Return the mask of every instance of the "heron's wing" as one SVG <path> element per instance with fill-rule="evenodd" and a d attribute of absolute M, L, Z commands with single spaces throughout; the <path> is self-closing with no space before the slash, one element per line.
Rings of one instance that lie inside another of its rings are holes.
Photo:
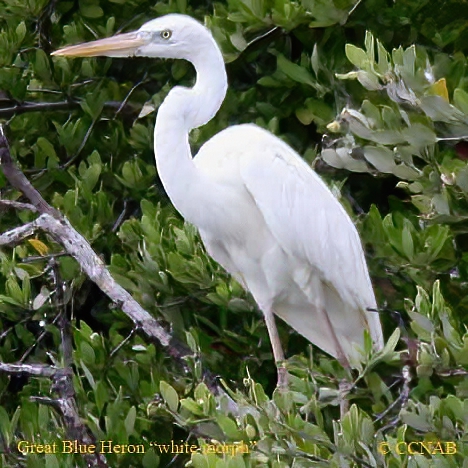
<path fill-rule="evenodd" d="M 361 323 L 366 323 L 374 341 L 379 348 L 383 345 L 382 331 L 378 314 L 366 312 L 366 308 L 376 308 L 376 303 L 359 236 L 354 225 L 342 206 L 317 174 L 307 165 L 303 159 L 282 141 L 257 127 L 262 137 L 262 145 L 244 153 L 239 162 L 239 172 L 244 183 L 261 212 L 271 232 L 285 251 L 298 260 L 298 272 L 303 264 L 322 279 L 325 289 L 335 291 L 345 308 L 341 312 L 345 321 L 345 315 L 349 314 L 350 324 L 353 325 L 352 311 L 359 315 L 355 321 L 355 327 L 362 333 Z M 252 157 L 254 149 L 261 152 L 259 156 Z M 336 295 L 331 301 L 337 303 Z"/>

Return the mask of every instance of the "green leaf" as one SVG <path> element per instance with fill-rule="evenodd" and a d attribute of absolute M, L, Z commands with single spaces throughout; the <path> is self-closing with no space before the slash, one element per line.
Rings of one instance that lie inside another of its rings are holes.
<path fill-rule="evenodd" d="M 456 107 L 460 110 L 466 115 L 468 115 L 468 93 L 464 91 L 464 90 L 460 88 L 456 88 L 454 91 L 453 96 L 454 103 Z"/>
<path fill-rule="evenodd" d="M 299 65 L 295 64 L 284 57 L 283 55 L 279 54 L 277 58 L 277 62 L 278 70 L 282 71 L 285 75 L 294 81 L 314 87 L 316 87 L 316 83 L 313 77 L 308 70 L 303 67 Z"/>
<path fill-rule="evenodd" d="M 27 32 L 27 28 L 25 22 L 23 21 L 17 25 L 15 32 L 17 37 L 17 40 L 19 44 L 23 41 L 25 37 Z"/>
<path fill-rule="evenodd" d="M 394 156 L 392 151 L 385 147 L 366 146 L 363 148 L 365 157 L 378 171 L 385 173 L 392 173 L 396 165 L 394 160 Z"/>
<path fill-rule="evenodd" d="M 208 387 L 202 382 L 198 384 L 194 391 L 194 396 L 197 401 L 209 399 L 210 393 Z"/>
<path fill-rule="evenodd" d="M 369 31 L 366 31 L 365 40 L 365 47 L 367 55 L 369 62 L 374 62 L 375 58 L 375 43 L 373 34 Z"/>
<path fill-rule="evenodd" d="M 240 435 L 240 431 L 238 429 L 236 424 L 233 420 L 226 416 L 219 414 L 216 419 L 216 420 L 220 428 L 226 435 L 230 439 L 235 441 L 239 440 Z"/>
<path fill-rule="evenodd" d="M 95 392 L 96 389 L 96 382 L 92 374 L 89 370 L 88 368 L 82 360 L 80 360 L 80 365 L 84 372 L 85 376 L 91 387 Z"/>
<path fill-rule="evenodd" d="M 132 435 L 135 430 L 135 426 L 136 416 L 137 415 L 135 406 L 132 406 L 129 411 L 126 417 L 124 422 L 127 436 L 128 435 Z"/>
<path fill-rule="evenodd" d="M 362 69 L 366 68 L 368 61 L 368 57 L 366 53 L 363 49 L 357 47 L 352 44 L 346 44 L 345 48 L 345 52 L 347 57 L 350 62 L 358 68 Z"/>
<path fill-rule="evenodd" d="M 381 352 L 382 356 L 390 356 L 394 351 L 399 341 L 401 332 L 399 328 L 396 328 L 385 344 L 384 348 Z"/>
<path fill-rule="evenodd" d="M 312 68 L 317 78 L 320 68 L 321 68 L 318 50 L 317 44 L 315 42 L 313 49 L 313 51 L 311 57 L 311 62 Z"/>
<path fill-rule="evenodd" d="M 202 405 L 197 403 L 192 399 L 190 398 L 185 398 L 187 399 L 182 399 L 180 402 L 181 407 L 182 407 L 197 416 L 204 416 Z"/>
<path fill-rule="evenodd" d="M 179 398 L 177 393 L 175 389 L 165 381 L 160 381 L 160 392 L 162 396 L 169 408 L 173 412 L 177 412 L 179 405 Z"/>
<path fill-rule="evenodd" d="M 22 289 L 20 287 L 15 277 L 10 276 L 6 281 L 5 284 L 5 289 L 8 297 L 9 296 L 14 301 L 19 304 L 25 304 L 25 300 Z"/>
<path fill-rule="evenodd" d="M 455 120 L 463 118 L 463 114 L 457 108 L 453 106 L 449 103 L 443 98 L 439 96 L 435 95 L 429 95 L 421 98 L 420 105 L 422 109 L 431 120 L 449 123 Z"/>
<path fill-rule="evenodd" d="M 6 442 L 10 441 L 11 440 L 13 435 L 12 433 L 12 429 L 8 413 L 7 412 L 3 407 L 0 407 L 0 434 L 1 432 L 3 438 L 5 438 Z"/>
<path fill-rule="evenodd" d="M 86 186 L 87 190 L 92 191 L 96 185 L 99 180 L 100 175 L 102 166 L 99 164 L 92 164 L 92 165 L 88 167 L 83 176 L 83 182 Z"/>
<path fill-rule="evenodd" d="M 60 468 L 60 465 L 56 455 L 52 454 L 47 454 L 47 455 L 45 458 L 45 468 Z"/>
<path fill-rule="evenodd" d="M 402 244 L 403 252 L 407 258 L 411 261 L 414 255 L 414 245 L 413 240 L 412 233 L 407 223 L 403 228 L 402 235 Z"/>
<path fill-rule="evenodd" d="M 340 157 L 337 152 L 333 149 L 326 149 L 322 151 L 320 155 L 323 160 L 328 164 L 333 167 L 340 169 L 344 167 L 344 165 Z"/>
<path fill-rule="evenodd" d="M 414 45 L 413 45 L 404 50 L 403 55 L 403 65 L 406 73 L 410 76 L 414 75 L 416 58 L 416 49 Z"/>
<path fill-rule="evenodd" d="M 407 128 L 403 129 L 402 133 L 407 142 L 415 147 L 420 148 L 432 145 L 437 142 L 436 134 L 432 129 L 425 125 L 420 123 L 416 123 Z"/>
<path fill-rule="evenodd" d="M 101 380 L 99 380 L 94 391 L 94 396 L 96 404 L 99 414 L 101 414 L 105 404 L 109 401 L 109 393 L 106 384 Z"/>
<path fill-rule="evenodd" d="M 209 464 L 207 459 L 202 454 L 198 453 L 194 453 L 191 457 L 191 461 L 192 463 L 194 468 L 211 468 Z"/>
<path fill-rule="evenodd" d="M 88 365 L 94 365 L 96 360 L 96 356 L 94 350 L 90 344 L 86 342 L 82 342 L 80 346 L 80 354 L 84 362 Z"/>
<path fill-rule="evenodd" d="M 405 180 L 413 180 L 419 178 L 421 175 L 421 173 L 417 171 L 417 169 L 410 167 L 405 164 L 400 164 L 393 168 L 393 174 L 398 177 Z M 414 199 L 418 196 L 414 196 L 416 197 L 411 197 Z M 424 200 L 420 199 L 419 201 L 421 202 Z"/>
<path fill-rule="evenodd" d="M 388 73 L 390 69 L 390 65 L 389 54 L 379 40 L 377 40 L 378 57 L 377 64 L 377 69 L 381 75 L 385 75 Z"/>
<path fill-rule="evenodd" d="M 40 136 L 37 140 L 37 144 L 40 149 L 46 154 L 46 156 L 55 160 L 58 160 L 54 147 L 51 142 L 44 137 Z"/>
<path fill-rule="evenodd" d="M 411 413 L 403 409 L 400 414 L 400 416 L 402 423 L 406 424 L 415 429 L 419 431 L 425 432 L 429 432 L 433 429 L 433 425 L 423 416 L 415 413 Z"/>
<path fill-rule="evenodd" d="M 79 103 L 84 112 L 87 113 L 91 117 L 93 121 L 97 120 L 100 115 L 102 111 L 106 96 L 106 92 L 102 92 L 99 90 L 91 94 L 88 94 L 84 100 Z"/>
<path fill-rule="evenodd" d="M 378 77 L 372 72 L 362 71 L 358 71 L 357 74 L 357 78 L 358 80 L 361 84 L 363 86 L 368 90 L 374 91 L 382 89 L 382 85 L 381 85 Z"/>
<path fill-rule="evenodd" d="M 84 3 L 84 1 L 80 3 L 80 8 L 81 14 L 85 17 L 90 18 L 94 18 L 92 19 L 103 17 L 104 13 L 103 9 L 97 5 L 89 4 Z"/>
<path fill-rule="evenodd" d="M 51 74 L 49 58 L 42 49 L 37 48 L 34 63 L 34 69 L 35 73 L 38 77 L 38 78 L 46 83 L 52 82 L 52 74 Z"/>
<path fill-rule="evenodd" d="M 297 117 L 303 125 L 308 125 L 313 121 L 320 125 L 324 125 L 331 121 L 334 117 L 334 113 L 333 109 L 321 100 L 316 99 L 312 98 L 308 98 L 305 102 L 305 107 L 300 108 L 296 110 L 296 115 Z"/>
<path fill-rule="evenodd" d="M 228 462 L 228 468 L 246 468 L 246 465 L 242 457 L 242 455 L 234 455 L 236 456 L 231 456 Z M 287 466 L 284 466 L 284 468 L 287 468 Z"/>

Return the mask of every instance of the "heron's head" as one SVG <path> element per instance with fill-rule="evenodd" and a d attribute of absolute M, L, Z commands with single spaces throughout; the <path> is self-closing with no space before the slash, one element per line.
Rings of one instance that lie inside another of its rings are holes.
<path fill-rule="evenodd" d="M 52 55 L 75 57 L 86 57 L 97 56 L 120 57 L 140 56 L 168 58 L 178 58 L 192 60 L 193 56 L 203 52 L 204 42 L 214 42 L 210 33 L 204 26 L 194 19 L 188 16 L 176 14 L 171 14 L 147 22 L 137 31 L 121 34 L 91 42 L 66 47 L 52 53 Z"/>

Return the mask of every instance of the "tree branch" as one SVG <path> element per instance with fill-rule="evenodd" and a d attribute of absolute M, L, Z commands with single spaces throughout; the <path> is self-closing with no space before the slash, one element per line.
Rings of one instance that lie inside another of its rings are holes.
<path fill-rule="evenodd" d="M 137 303 L 129 293 L 116 282 L 102 261 L 83 236 L 77 232 L 63 215 L 47 203 L 12 161 L 6 138 L 0 125 L 0 164 L 6 177 L 12 186 L 23 192 L 40 214 L 36 220 L 11 230 L 0 235 L 0 245 L 14 245 L 32 235 L 35 231 L 40 230 L 48 234 L 65 249 L 65 251 L 77 261 L 85 273 L 133 322 L 145 335 L 153 341 L 157 341 L 162 347 L 166 349 L 167 353 L 186 368 L 185 357 L 192 355 L 191 351 L 162 327 L 159 322 Z M 214 391 L 220 391 L 211 373 L 204 373 L 208 384 Z"/>
<path fill-rule="evenodd" d="M 26 203 L 19 202 L 11 200 L 4 200 L 0 199 L 0 205 L 4 205 L 4 206 L 13 208 L 19 210 L 28 210 L 33 212 L 37 212 L 37 211 L 36 207 L 30 204 Z M 1 159 L 0 162 L 1 164 Z"/>
<path fill-rule="evenodd" d="M 67 111 L 80 107 L 80 102 L 72 100 L 66 100 L 68 101 L 50 102 L 31 102 L 27 101 L 20 103 L 12 103 L 9 107 L 0 107 L 0 117 L 8 118 L 17 115 L 29 112 L 63 111 Z M 130 103 L 126 102 L 123 103 L 119 101 L 108 101 L 104 103 L 103 108 L 112 109 L 118 111 L 119 113 L 125 111 L 129 113 L 137 113 L 138 109 Z"/>
<path fill-rule="evenodd" d="M 161 324 L 136 302 L 130 294 L 116 282 L 102 261 L 84 237 L 76 231 L 62 214 L 48 204 L 12 161 L 6 138 L 0 125 L 0 164 L 7 179 L 13 187 L 23 192 L 40 215 L 34 221 L 6 232 L 0 235 L 0 246 L 17 244 L 39 230 L 48 234 L 71 256 L 77 261 L 83 271 L 135 324 L 135 330 L 141 330 L 151 341 L 156 342 L 185 369 L 187 369 L 187 358 L 193 354 L 189 348 L 171 335 Z M 85 443 L 92 443 L 86 427 L 81 423 L 74 396 L 72 377 L 62 372 L 70 372 L 69 367 L 60 371 L 51 367 L 25 367 L 26 365 L 3 364 L 0 369 L 6 372 L 10 370 L 31 375 L 49 376 L 54 382 L 52 387 L 61 397 L 50 402 L 55 405 L 62 415 L 67 426 L 69 434 L 74 434 L 74 438 Z M 204 368 L 203 378 L 209 388 L 216 394 L 223 394 L 227 396 L 227 402 L 233 415 L 239 412 L 237 404 L 228 396 L 215 376 Z M 89 461 L 89 466 L 106 466 L 105 461 L 99 457 Z M 62 339 L 67 339 L 62 332 Z M 25 204 L 18 208 L 26 208 Z"/>
<path fill-rule="evenodd" d="M 58 373 L 63 371 L 63 369 L 59 369 L 49 365 L 37 364 L 18 364 L 6 363 L 0 362 L 0 372 L 7 373 L 11 375 L 14 374 L 27 376 L 42 377 L 49 378 L 54 376 Z"/>

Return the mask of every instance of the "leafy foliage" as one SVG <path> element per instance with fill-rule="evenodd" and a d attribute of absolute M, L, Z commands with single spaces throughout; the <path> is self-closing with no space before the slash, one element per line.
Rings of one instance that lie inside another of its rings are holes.
<path fill-rule="evenodd" d="M 62 212 L 102 256 L 116 279 L 150 312 L 170 325 L 174 335 L 186 341 L 194 354 L 186 361 L 191 372 L 185 373 L 160 350 L 133 331 L 131 323 L 87 280 L 74 260 L 61 255 L 61 247 L 42 233 L 15 248 L 0 250 L 0 361 L 62 364 L 60 335 L 55 320 L 61 306 L 73 314 L 73 363 L 77 408 L 96 439 L 145 447 L 145 453 L 105 453 L 110 466 L 159 466 L 230 467 L 384 466 L 393 467 L 466 466 L 466 449 L 468 338 L 465 325 L 468 312 L 467 292 L 468 144 L 467 33 L 463 2 L 300 0 L 232 0 L 212 4 L 195 0 L 67 1 L 5 0 L 0 7 L 0 116 L 6 127 L 13 156 L 45 199 Z M 173 85 L 192 85 L 195 73 L 189 64 L 137 59 L 51 59 L 50 52 L 58 47 L 137 28 L 148 19 L 172 12 L 187 13 L 206 23 L 222 47 L 231 87 L 217 118 L 190 135 L 193 151 L 227 125 L 253 121 L 287 141 L 323 175 L 356 220 L 364 243 L 388 339 L 385 351 L 374 355 L 368 342 L 363 371 L 350 377 L 335 361 L 309 345 L 285 326 L 279 330 L 288 355 L 291 388 L 285 393 L 274 390 L 275 372 L 265 327 L 250 296 L 206 255 L 195 229 L 184 223 L 172 208 L 157 177 L 152 152 L 154 113 Z M 3 466 L 86 466 L 81 455 L 22 453 L 16 447 L 20 440 L 47 445 L 66 438 L 65 426 L 53 408 L 29 399 L 52 392 L 49 379 L 16 377 L 0 374 L 0 428 Z M 35 219 L 30 212 L 0 209 L 1 232 Z M 204 368 L 221 377 L 228 395 L 214 395 L 201 380 Z M 49 258 L 56 257 L 64 293 L 59 304 Z M 169 453 L 171 441 L 180 445 L 188 441 L 200 449 L 192 453 Z M 21 200 L 0 173 L 1 199 Z M 349 399 L 350 409 L 339 421 L 339 404 Z M 352 378 L 353 387 L 344 391 L 340 382 Z"/>

